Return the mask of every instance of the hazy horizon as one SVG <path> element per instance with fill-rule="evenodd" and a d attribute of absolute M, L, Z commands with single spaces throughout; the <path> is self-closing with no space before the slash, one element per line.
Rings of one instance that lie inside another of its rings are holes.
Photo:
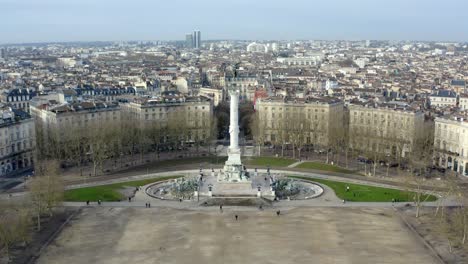
<path fill-rule="evenodd" d="M 339 0 L 319 1 L 291 0 L 286 2 L 259 0 L 255 1 L 241 0 L 226 2 L 211 0 L 190 1 L 184 0 L 175 0 L 168 2 L 141 0 L 127 1 L 93 0 L 0 0 L 1 13 L 0 20 L 0 43 L 22 43 L 92 41 L 169 40 L 184 40 L 185 34 L 197 29 L 201 30 L 202 40 L 217 40 L 221 39 L 242 40 L 295 40 L 304 39 L 339 40 L 405 40 L 466 42 L 468 38 L 468 22 L 463 13 L 468 7 L 468 1 L 458 0 L 437 1 L 433 0 L 413 0 L 375 1 L 369 0 L 353 1 Z"/>

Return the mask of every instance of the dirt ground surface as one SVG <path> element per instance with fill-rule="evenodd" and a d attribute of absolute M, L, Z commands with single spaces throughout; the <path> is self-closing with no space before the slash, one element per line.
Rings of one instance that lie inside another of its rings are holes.
<path fill-rule="evenodd" d="M 436 208 L 422 208 L 420 218 L 415 218 L 415 208 L 402 208 L 400 211 L 411 225 L 413 226 L 418 234 L 426 240 L 442 259 L 446 263 L 468 263 L 468 247 L 461 245 L 455 245 L 451 253 L 449 249 L 449 244 L 445 234 L 441 233 L 437 226 L 437 221 L 435 214 Z M 450 208 L 446 208 L 445 210 L 450 210 Z"/>
<path fill-rule="evenodd" d="M 277 216 L 274 208 L 262 211 L 235 207 L 225 207 L 222 213 L 218 210 L 180 210 L 165 208 L 87 208 L 82 211 L 45 251 L 37 262 L 41 264 L 70 263 L 99 263 L 104 264 L 153 263 L 297 263 L 437 263 L 431 252 L 411 232 L 392 209 L 338 208 L 300 208 L 281 211 L 281 215 Z"/>
<path fill-rule="evenodd" d="M 40 253 L 41 249 L 60 231 L 59 229 L 66 220 L 74 214 L 77 213 L 78 208 L 58 208 L 52 217 L 47 217 L 42 219 L 41 224 L 41 231 L 39 232 L 30 230 L 33 234 L 30 242 L 26 245 L 16 245 L 11 248 L 11 260 L 12 261 L 8 262 L 7 259 L 0 255 L 0 264 L 9 263 L 21 264 L 33 263 Z M 35 228 L 36 221 L 31 229 Z"/>

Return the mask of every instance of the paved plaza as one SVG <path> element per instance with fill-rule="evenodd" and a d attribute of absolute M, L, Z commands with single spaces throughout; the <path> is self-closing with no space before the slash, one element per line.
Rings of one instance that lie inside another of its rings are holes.
<path fill-rule="evenodd" d="M 153 263 L 327 263 L 436 263 L 431 254 L 407 228 L 391 208 L 299 208 L 287 210 L 282 209 L 280 217 L 276 215 L 276 209 L 260 211 L 255 208 L 229 207 L 220 212 L 217 206 L 207 210 L 195 210 L 160 208 L 136 208 L 90 207 L 83 210 L 62 232 L 40 257 L 38 263 L 43 264 L 66 263 L 100 263 L 104 264 Z M 235 220 L 236 213 L 240 219 Z"/>

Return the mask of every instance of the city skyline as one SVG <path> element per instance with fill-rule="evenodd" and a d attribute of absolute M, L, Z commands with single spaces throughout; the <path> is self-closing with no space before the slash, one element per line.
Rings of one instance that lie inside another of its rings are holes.
<path fill-rule="evenodd" d="M 468 40 L 468 23 L 464 18 L 463 10 L 468 7 L 468 3 L 460 0 L 436 1 L 412 1 L 408 3 L 402 0 L 380 3 L 367 0 L 351 3 L 341 0 L 335 0 L 324 2 L 312 2 L 300 0 L 289 1 L 287 6 L 277 1 L 258 1 L 251 3 L 245 0 L 221 4 L 213 0 L 193 2 L 180 0 L 169 3 L 155 3 L 145 0 L 138 0 L 133 2 L 104 0 L 96 3 L 90 0 L 61 2 L 56 0 L 33 1 L 29 0 L 18 1 L 2 0 L 0 4 L 6 12 L 0 17 L 0 23 L 6 26 L 0 28 L 0 43 L 68 42 L 75 41 L 183 40 L 184 34 L 196 28 L 204 32 L 203 40 L 227 39 L 270 40 L 320 39 L 325 40 L 409 40 L 432 41 L 452 41 L 463 42 Z"/>

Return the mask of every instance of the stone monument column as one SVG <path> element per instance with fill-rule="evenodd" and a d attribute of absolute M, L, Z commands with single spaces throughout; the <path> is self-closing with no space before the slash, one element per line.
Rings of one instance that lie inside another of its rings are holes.
<path fill-rule="evenodd" d="M 238 115 L 239 93 L 237 89 L 229 89 L 230 99 L 230 124 L 229 128 L 230 138 L 230 145 L 228 149 L 228 160 L 225 165 L 241 165 L 241 156 L 240 158 L 241 152 L 239 146 L 239 128 L 238 119 L 239 121 Z"/>
<path fill-rule="evenodd" d="M 234 90 L 230 90 L 229 92 L 230 96 L 230 124 L 229 128 L 230 136 L 230 149 L 234 150 L 239 149 L 238 138 L 239 134 L 238 113 L 239 98 L 238 91 Z"/>
<path fill-rule="evenodd" d="M 239 91 L 234 87 L 228 89 L 230 97 L 230 124 L 229 128 L 230 138 L 230 145 L 228 149 L 228 159 L 225 164 L 223 173 L 218 176 L 218 181 L 227 182 L 243 182 L 248 181 L 241 160 L 241 151 L 239 147 L 239 123 L 238 125 L 239 117 L 239 109 L 238 111 L 239 103 Z"/>

